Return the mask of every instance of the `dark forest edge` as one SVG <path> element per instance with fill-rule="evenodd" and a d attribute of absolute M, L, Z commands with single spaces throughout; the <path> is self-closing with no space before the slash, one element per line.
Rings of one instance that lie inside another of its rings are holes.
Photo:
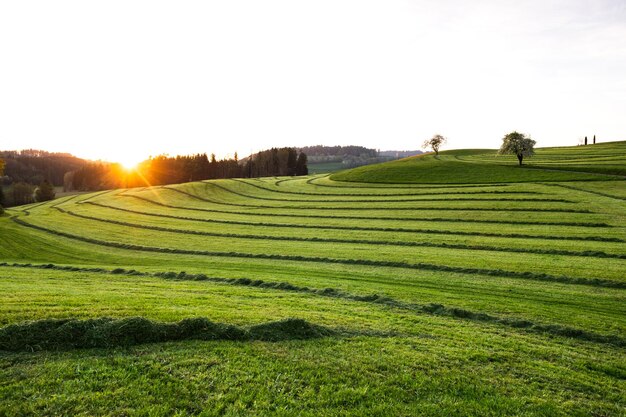
<path fill-rule="evenodd" d="M 65 153 L 52 153 L 34 150 L 12 151 L 0 151 L 0 206 L 10 207 L 55 199 L 55 187 L 63 187 L 63 192 L 82 191 L 96 191 L 110 189 L 172 184 L 211 179 L 238 178 L 251 178 L 273 176 L 300 176 L 308 174 L 307 155 L 293 148 L 285 147 L 261 151 L 242 160 L 238 159 L 237 152 L 234 157 L 218 160 L 213 153 L 209 156 L 205 153 L 192 155 L 171 157 L 164 155 L 153 157 L 140 163 L 132 170 L 125 169 L 119 163 L 95 162 L 81 159 Z M 1 188 L 6 185 L 6 194 Z"/>

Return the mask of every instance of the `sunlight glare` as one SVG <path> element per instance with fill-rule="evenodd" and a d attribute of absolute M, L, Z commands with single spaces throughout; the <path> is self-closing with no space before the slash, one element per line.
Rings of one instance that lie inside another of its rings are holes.
<path fill-rule="evenodd" d="M 127 158 L 117 158 L 119 159 L 118 163 L 126 170 L 128 171 L 132 171 L 136 169 L 138 165 L 141 161 L 129 157 Z"/>

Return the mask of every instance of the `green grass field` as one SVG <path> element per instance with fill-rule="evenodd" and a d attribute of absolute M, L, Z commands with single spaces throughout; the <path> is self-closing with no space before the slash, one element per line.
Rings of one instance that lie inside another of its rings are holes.
<path fill-rule="evenodd" d="M 625 143 L 539 151 L 531 168 L 516 168 L 512 163 L 494 164 L 487 152 L 458 151 L 359 168 L 328 176 L 211 181 L 66 196 L 51 202 L 8 209 L 0 223 L 0 415 L 305 415 L 544 416 L 577 415 L 617 416 L 626 414 L 626 228 Z"/>
<path fill-rule="evenodd" d="M 339 181 L 387 183 L 411 183 L 456 184 L 542 181 L 581 181 L 598 179 L 598 174 L 611 175 L 623 178 L 626 174 L 626 141 L 583 146 L 550 148 L 537 148 L 535 156 L 524 159 L 524 167 L 519 167 L 515 155 L 497 155 L 497 151 L 486 149 L 442 151 L 437 157 L 433 154 L 426 154 L 381 164 L 356 168 L 334 174 L 332 178 Z"/>

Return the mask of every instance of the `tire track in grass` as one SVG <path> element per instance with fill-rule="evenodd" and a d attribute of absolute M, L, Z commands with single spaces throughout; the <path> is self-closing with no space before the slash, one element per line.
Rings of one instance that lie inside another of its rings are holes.
<path fill-rule="evenodd" d="M 606 223 L 594 222 L 544 222 L 517 220 L 506 220 L 470 219 L 448 218 L 423 218 L 401 217 L 350 216 L 316 215 L 286 214 L 266 213 L 242 212 L 190 207 L 172 205 L 155 201 L 144 197 L 130 194 L 122 194 L 119 196 L 133 198 L 164 207 L 183 210 L 192 211 L 250 216 L 281 217 L 317 219 L 334 219 L 357 220 L 408 221 L 447 222 L 499 224 L 529 225 L 552 226 L 602 227 L 611 228 L 612 226 Z M 421 210 L 447 210 L 444 208 L 424 208 Z M 204 201 L 209 201 L 190 194 L 189 196 Z M 492 211 L 501 211 L 499 210 L 489 210 Z M 523 211 L 532 211 L 530 209 Z M 534 211 L 541 211 L 536 209 Z"/>
<path fill-rule="evenodd" d="M 141 215 L 195 222 L 252 226 L 259 227 L 298 228 L 312 229 L 331 230 L 393 232 L 434 234 L 462 236 L 493 237 L 550 240 L 579 241 L 616 242 L 626 243 L 626 239 L 598 236 L 567 236 L 545 235 L 546 236 L 514 233 L 503 234 L 499 233 L 443 230 L 435 229 L 405 228 L 370 227 L 364 226 L 348 226 L 328 225 L 306 224 L 295 224 L 239 221 L 197 218 L 146 212 L 119 207 L 112 206 L 94 202 L 85 202 L 88 204 L 107 209 L 116 210 Z"/>
<path fill-rule="evenodd" d="M 470 268 L 423 263 L 412 263 L 397 261 L 383 261 L 363 259 L 348 259 L 291 255 L 269 254 L 258 254 L 238 252 L 205 251 L 147 246 L 107 241 L 87 237 L 64 232 L 29 223 L 16 216 L 11 216 L 11 220 L 19 225 L 62 237 L 102 246 L 128 250 L 133 250 L 147 252 L 235 258 L 304 262 L 349 265 L 399 268 L 415 270 L 438 271 L 472 275 L 495 276 L 519 279 L 554 282 L 569 284 L 616 288 L 626 288 L 626 282 L 595 278 L 590 278 L 563 276 L 559 276 L 543 273 L 509 271 L 498 269 Z"/>
<path fill-rule="evenodd" d="M 204 274 L 188 274 L 184 272 L 161 272 L 149 273 L 119 268 L 108 270 L 101 268 L 88 268 L 47 264 L 37 265 L 0 263 L 0 267 L 13 267 L 60 270 L 64 271 L 98 273 L 122 275 L 155 277 L 170 280 L 193 281 L 206 281 L 229 285 L 267 289 L 300 293 L 366 303 L 417 313 L 450 317 L 475 322 L 495 324 L 539 334 L 545 334 L 622 347 L 626 347 L 626 340 L 619 335 L 601 334 L 567 326 L 554 324 L 536 323 L 529 320 L 511 317 L 500 317 L 486 313 L 468 310 L 436 303 L 421 304 L 402 301 L 389 297 L 376 294 L 356 294 L 333 288 L 327 288 L 321 289 L 299 286 L 286 282 L 276 282 L 245 278 L 231 278 L 211 277 Z"/>
<path fill-rule="evenodd" d="M 241 239 L 246 239 L 302 242 L 321 243 L 357 244 L 364 245 L 410 247 L 425 247 L 458 250 L 501 252 L 567 256 L 622 259 L 626 259 L 626 254 L 616 254 L 599 251 L 575 251 L 551 249 L 513 248 L 482 245 L 474 245 L 443 243 L 406 241 L 394 241 L 359 239 L 326 238 L 310 237 L 282 236 L 211 232 L 153 226 L 102 218 L 80 214 L 54 206 L 59 212 L 79 218 L 111 224 L 141 229 L 181 234 Z"/>

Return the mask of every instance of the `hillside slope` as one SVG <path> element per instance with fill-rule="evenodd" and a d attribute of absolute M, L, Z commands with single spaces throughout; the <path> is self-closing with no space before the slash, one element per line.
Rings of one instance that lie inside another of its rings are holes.
<path fill-rule="evenodd" d="M 626 390 L 626 189 L 621 181 L 595 181 L 446 185 L 362 184 L 335 181 L 325 176 L 210 181 L 82 194 L 8 210 L 0 226 L 0 415 L 258 415 L 511 416 L 620 415 L 626 406 L 623 394 Z M 562 179 L 560 170 L 543 172 Z"/>
<path fill-rule="evenodd" d="M 337 181 L 389 183 L 425 183 L 438 184 L 455 183 L 459 184 L 468 183 L 530 182 L 539 181 L 566 181 L 608 179 L 612 176 L 626 177 L 626 141 L 572 147 L 538 148 L 534 157 L 524 159 L 524 166 L 518 167 L 516 157 L 512 155 L 501 156 L 494 150 L 483 149 L 469 150 L 453 150 L 440 152 L 439 156 L 428 154 L 380 164 L 361 167 L 336 173 L 331 178 Z"/>

